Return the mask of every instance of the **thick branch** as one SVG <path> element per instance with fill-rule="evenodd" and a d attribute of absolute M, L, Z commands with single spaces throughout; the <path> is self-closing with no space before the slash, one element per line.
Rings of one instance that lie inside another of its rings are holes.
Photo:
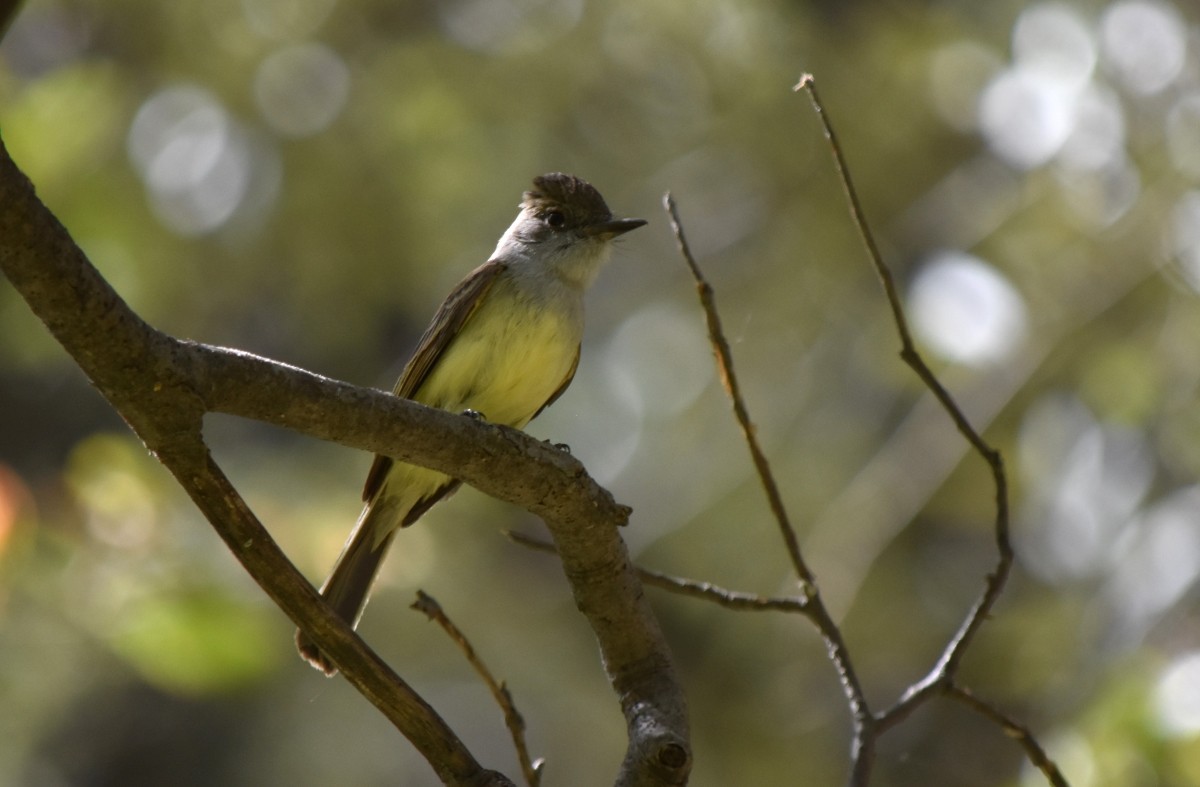
<path fill-rule="evenodd" d="M 178 479 L 257 582 L 337 662 L 343 674 L 370 699 L 401 703 L 407 689 L 318 598 L 257 522 L 212 461 L 200 437 L 202 415 L 210 410 L 242 415 L 453 474 L 488 493 L 541 515 L 553 533 L 578 605 L 594 628 L 608 673 L 625 713 L 631 741 L 618 783 L 634 785 L 684 784 L 691 762 L 685 702 L 662 633 L 649 608 L 617 530 L 630 513 L 589 477 L 578 461 L 515 430 L 480 423 L 244 353 L 177 340 L 151 328 L 134 314 L 86 259 L 65 230 L 43 206 L 0 142 L 0 268 L 85 373 Z M 416 743 L 437 726 L 430 718 L 420 724 L 392 718 L 440 772 L 439 760 L 460 758 Z M 444 747 L 462 746 L 444 728 L 437 731 Z M 475 777 L 442 777 L 454 783 L 482 783 Z"/>
<path fill-rule="evenodd" d="M 174 475 L 209 521 L 222 524 L 216 529 L 229 548 L 276 603 L 303 629 L 322 633 L 322 647 L 335 658 L 346 678 L 412 742 L 446 784 L 513 787 L 511 780 L 501 774 L 482 768 L 441 717 L 371 650 L 346 623 L 324 604 L 309 582 L 291 564 L 205 450 L 202 454 L 192 451 L 182 440 L 177 452 L 175 445 L 158 449 L 157 456 Z"/>
<path fill-rule="evenodd" d="M 483 769 L 435 712 L 372 652 L 319 598 L 312 587 L 288 560 L 212 460 L 200 435 L 204 403 L 172 360 L 175 341 L 153 329 L 135 315 L 75 246 L 68 233 L 35 197 L 31 184 L 17 169 L 0 144 L 0 268 L 64 347 L 183 487 L 251 576 L 296 624 L 319 634 L 318 639 L 340 662 L 344 676 L 406 736 L 448 784 L 475 785 L 510 784 L 506 778 Z"/>

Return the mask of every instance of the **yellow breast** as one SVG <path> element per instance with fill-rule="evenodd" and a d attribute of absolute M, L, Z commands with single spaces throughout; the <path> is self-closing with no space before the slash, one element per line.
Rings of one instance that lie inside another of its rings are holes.
<path fill-rule="evenodd" d="M 448 347 L 414 397 L 419 402 L 451 411 L 476 410 L 491 422 L 523 427 L 566 380 L 575 365 L 582 331 L 581 307 L 574 304 L 564 312 L 561 303 L 552 308 L 543 302 L 528 302 L 508 287 L 498 285 L 491 290 L 483 303 Z"/>

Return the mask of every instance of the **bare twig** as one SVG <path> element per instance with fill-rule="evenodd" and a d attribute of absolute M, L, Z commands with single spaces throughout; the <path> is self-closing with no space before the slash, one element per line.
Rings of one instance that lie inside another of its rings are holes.
<path fill-rule="evenodd" d="M 889 268 L 883 260 L 863 212 L 839 143 L 816 90 L 815 81 L 811 74 L 804 74 L 794 90 L 806 92 L 823 126 L 852 215 L 883 287 L 902 345 L 901 356 L 937 398 L 960 432 L 987 464 L 993 477 L 996 505 L 995 534 L 999 555 L 998 563 L 988 578 L 982 595 L 945 651 L 931 675 L 943 675 L 942 680 L 952 680 L 965 649 L 994 604 L 1003 588 L 1011 569 L 1013 554 L 1009 539 L 1009 512 L 1006 475 L 1000 453 L 985 442 L 923 359 L 913 341 L 899 295 Z"/>
<path fill-rule="evenodd" d="M 1029 729 L 1005 714 L 993 705 L 979 698 L 967 689 L 952 684 L 947 690 L 948 696 L 961 702 L 1002 727 L 1005 734 L 1016 740 L 1024 750 L 1031 764 L 1038 768 L 1053 787 L 1069 787 L 1068 783 L 1059 770 L 1057 766 L 1049 757 Z"/>
<path fill-rule="evenodd" d="M 1000 560 L 995 573 L 1000 575 L 994 595 L 998 595 L 1010 570 L 1013 556 L 1008 534 L 1009 512 L 1006 475 L 1000 453 L 983 440 L 916 349 L 891 271 L 883 260 L 862 209 L 839 143 L 816 90 L 814 76 L 805 73 L 794 89 L 807 93 L 822 124 L 854 220 L 867 249 L 871 261 L 883 287 L 902 346 L 901 357 L 937 398 L 960 432 L 987 464 L 993 476 L 996 504 L 995 531 Z"/>
<path fill-rule="evenodd" d="M 506 725 L 510 732 L 522 771 L 529 787 L 539 787 L 544 760 L 531 761 L 525 738 L 525 721 L 516 708 L 508 688 L 503 682 L 497 681 L 461 630 L 448 617 L 438 602 L 422 590 L 417 590 L 417 600 L 410 606 L 439 624 L 461 650 L 467 660 L 484 681 L 503 713 Z"/>
<path fill-rule="evenodd" d="M 994 530 L 998 553 L 997 563 L 985 579 L 984 588 L 934 666 L 925 677 L 908 688 L 897 703 L 875 719 L 874 735 L 881 734 L 904 718 L 919 705 L 934 695 L 952 691 L 959 666 L 976 633 L 986 620 L 1003 590 L 1012 567 L 1013 553 L 1009 538 L 1009 509 L 1007 479 L 1001 454 L 984 440 L 925 362 L 915 346 L 891 271 L 883 260 L 862 209 L 839 143 L 817 91 L 813 76 L 805 73 L 793 90 L 806 92 L 823 127 L 850 210 L 886 296 L 901 343 L 901 357 L 939 401 L 961 434 L 986 463 L 993 477 L 996 510 Z M 869 750 L 874 744 L 870 741 L 862 741 L 861 750 Z M 861 769 L 856 761 L 854 771 Z"/>
<path fill-rule="evenodd" d="M 769 463 L 757 439 L 756 429 L 749 416 L 733 366 L 732 353 L 724 333 L 715 301 L 714 291 L 701 272 L 691 252 L 682 228 L 673 198 L 669 192 L 664 197 L 664 202 L 680 252 L 692 275 L 705 316 L 708 330 L 721 381 L 732 404 L 736 419 L 749 449 L 757 473 L 786 546 L 795 571 L 804 586 L 815 585 L 815 578 L 803 558 L 795 531 L 789 519 L 777 484 L 770 469 Z M 805 593 L 811 592 L 806 586 Z"/>
<path fill-rule="evenodd" d="M 854 730 L 853 749 L 855 768 L 851 783 L 855 785 L 866 785 L 873 754 L 872 743 L 875 718 L 871 712 L 840 630 L 823 602 L 814 576 L 805 563 L 768 462 L 759 444 L 733 368 L 732 354 L 722 328 L 712 287 L 703 276 L 689 248 L 674 201 L 669 193 L 663 198 L 680 251 L 694 279 L 723 384 L 730 399 L 739 425 L 803 590 L 806 615 L 818 629 L 830 658 L 835 667 L 851 712 Z"/>
<path fill-rule="evenodd" d="M 755 594 L 731 590 L 706 582 L 678 577 L 635 566 L 635 570 L 644 584 L 679 594 L 711 602 L 726 608 L 742 611 L 783 611 L 808 615 L 811 608 L 807 597 L 768 597 Z M 558 554 L 553 544 L 515 531 L 504 531 L 505 536 L 516 543 L 529 548 L 553 554 Z"/>

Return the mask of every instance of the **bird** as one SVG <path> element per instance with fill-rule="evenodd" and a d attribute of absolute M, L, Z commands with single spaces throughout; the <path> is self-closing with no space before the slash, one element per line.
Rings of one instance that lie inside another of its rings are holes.
<path fill-rule="evenodd" d="M 611 256 L 614 239 L 647 223 L 641 219 L 614 217 L 600 193 L 586 180 L 556 171 L 535 178 L 520 202 L 518 215 L 499 240 L 490 258 L 456 285 L 438 309 L 394 387 L 393 394 L 430 406 L 520 429 L 560 397 L 573 380 L 579 362 L 584 323 L 584 293 Z M 362 511 L 320 594 L 340 617 L 355 628 L 363 613 L 377 572 L 397 532 L 417 522 L 432 506 L 452 494 L 462 482 L 443 473 L 376 454 L 364 484 Z M 339 671 L 326 653 L 302 631 L 297 631 L 296 642 L 301 657 L 330 677 Z"/>

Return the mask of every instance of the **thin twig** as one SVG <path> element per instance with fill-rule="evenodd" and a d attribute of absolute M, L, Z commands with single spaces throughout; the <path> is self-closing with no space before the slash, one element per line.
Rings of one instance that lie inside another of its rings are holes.
<path fill-rule="evenodd" d="M 902 345 L 901 356 L 937 398 L 960 432 L 987 464 L 993 476 L 996 504 L 995 533 L 999 555 L 998 563 L 987 579 L 983 593 L 944 652 L 934 671 L 944 673 L 946 679 L 952 679 L 964 652 L 978 628 L 986 618 L 1003 588 L 1011 569 L 1013 554 L 1009 538 L 1009 512 L 1006 475 L 1000 453 L 983 440 L 956 403 L 925 362 L 913 342 L 901 301 L 890 270 L 883 260 L 863 212 L 839 143 L 817 93 L 813 75 L 804 74 L 794 90 L 807 92 L 815 111 L 822 123 L 851 212 L 885 292 Z"/>
<path fill-rule="evenodd" d="M 960 701 L 1002 727 L 1006 735 L 1014 739 L 1024 750 L 1031 764 L 1038 768 L 1053 787 L 1070 787 L 1067 781 L 1028 728 L 1008 716 L 991 704 L 981 699 L 965 688 L 952 684 L 947 690 L 949 696 Z"/>
<path fill-rule="evenodd" d="M 884 262 L 865 217 L 855 188 L 852 182 L 839 142 L 827 117 L 825 109 L 816 92 L 815 79 L 812 74 L 803 74 L 794 88 L 794 92 L 807 91 L 815 111 L 822 124 L 825 136 L 829 142 L 837 174 L 842 185 L 853 219 L 866 246 L 872 263 L 884 289 L 903 346 L 906 350 L 913 347 L 911 336 L 901 302 L 889 269 Z"/>
<path fill-rule="evenodd" d="M 925 362 L 915 346 L 891 271 L 884 262 L 865 217 L 839 143 L 816 89 L 812 74 L 804 74 L 793 90 L 806 92 L 823 127 L 851 213 L 885 293 L 901 343 L 901 357 L 936 397 L 961 434 L 986 463 L 993 477 L 996 511 L 994 526 L 998 557 L 995 567 L 986 577 L 983 590 L 930 672 L 920 681 L 910 686 L 898 703 L 877 718 L 876 735 L 881 734 L 934 694 L 950 691 L 962 658 L 1002 592 L 1012 568 L 1013 553 L 1009 539 L 1009 507 L 1006 475 L 1001 454 L 987 443 L 971 424 L 955 401 Z"/>
<path fill-rule="evenodd" d="M 522 771 L 529 787 L 538 787 L 544 762 L 541 758 L 535 761 L 530 758 L 525 739 L 525 721 L 516 708 L 509 690 L 503 682 L 497 681 L 461 630 L 450 620 L 438 602 L 422 590 L 417 590 L 417 600 L 409 607 L 425 614 L 429 619 L 438 623 L 458 646 L 471 666 L 478 672 L 502 710 L 506 726 L 510 732 Z"/>
<path fill-rule="evenodd" d="M 996 492 L 997 515 L 995 520 L 997 545 L 1002 559 L 1000 567 L 1006 577 L 1011 563 L 1012 551 L 1008 535 L 1008 512 L 1007 483 L 1001 455 L 984 440 L 971 424 L 952 397 L 925 362 L 915 346 L 892 274 L 884 261 L 865 217 L 839 143 L 816 90 L 815 79 L 811 74 L 804 74 L 793 90 L 807 93 L 821 122 L 833 156 L 836 170 L 843 187 L 853 219 L 866 246 L 871 261 L 883 287 L 902 344 L 901 357 L 914 371 L 937 398 L 953 421 L 957 429 L 987 463 L 992 473 Z"/>
<path fill-rule="evenodd" d="M 711 602 L 726 608 L 742 611 L 783 611 L 808 615 L 811 609 L 808 598 L 802 597 L 769 597 L 751 593 L 731 590 L 706 582 L 679 577 L 635 566 L 634 569 L 644 584 L 652 586 L 682 595 Z M 552 543 L 513 531 L 504 531 L 505 536 L 517 544 L 556 555 L 557 551 Z"/>
<path fill-rule="evenodd" d="M 721 381 L 731 402 L 737 421 L 752 457 L 753 462 L 773 514 L 779 527 L 795 570 L 803 585 L 815 585 L 815 578 L 803 559 L 796 534 L 787 514 L 780 491 L 771 471 L 768 461 L 757 439 L 756 429 L 749 416 L 733 366 L 732 354 L 723 330 L 715 301 L 714 291 L 701 272 L 687 243 L 673 198 L 669 192 L 664 197 L 664 203 L 680 252 L 692 275 L 703 310 Z"/>
<path fill-rule="evenodd" d="M 768 462 L 756 436 L 756 431 L 748 413 L 733 366 L 732 354 L 722 328 L 713 290 L 703 275 L 689 248 L 673 198 L 668 192 L 663 200 L 681 253 L 692 274 L 706 319 L 710 340 L 724 387 L 731 400 L 734 412 L 804 593 L 806 615 L 818 629 L 837 674 L 852 715 L 854 738 L 852 746 L 854 762 L 850 783 L 856 787 L 866 787 L 872 761 L 875 718 L 871 712 L 840 630 L 821 598 L 815 578 L 803 559 L 794 528 L 790 522 Z"/>

